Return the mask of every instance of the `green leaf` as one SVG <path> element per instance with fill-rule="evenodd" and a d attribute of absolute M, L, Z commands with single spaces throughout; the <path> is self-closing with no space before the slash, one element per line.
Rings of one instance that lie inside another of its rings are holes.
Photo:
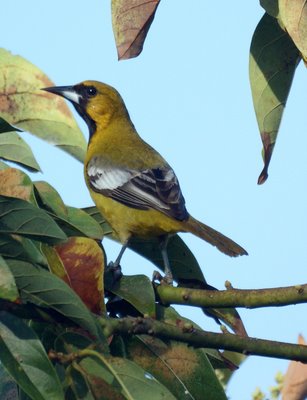
<path fill-rule="evenodd" d="M 28 237 L 28 238 L 54 244 L 62 241 L 66 239 L 66 235 L 64 233 L 47 213 L 24 200 L 20 199 L 3 196 L 0 196 L 0 233 L 11 234 L 16 234 Z"/>
<path fill-rule="evenodd" d="M 264 167 L 258 179 L 258 184 L 264 183 L 268 176 L 268 168 L 280 125 L 281 120 L 297 65 L 301 58 L 298 50 L 287 33 L 281 29 L 276 19 L 265 13 L 257 26 L 252 39 L 250 51 L 250 61 L 249 65 L 250 81 L 255 112 L 263 144 L 264 152 Z"/>
<path fill-rule="evenodd" d="M 36 191 L 36 195 L 42 206 L 43 207 L 61 218 L 67 218 L 67 210 L 65 205 L 62 199 L 59 194 L 49 183 L 42 181 L 33 182 Z"/>
<path fill-rule="evenodd" d="M 205 352 L 200 349 L 195 349 L 186 344 L 174 341 L 166 341 L 145 335 L 125 339 L 127 353 L 129 358 L 144 368 L 171 391 L 177 399 L 192 399 L 225 400 L 226 396 L 219 381 L 218 380 Z"/>
<path fill-rule="evenodd" d="M 273 17 L 278 18 L 279 16 L 279 0 L 260 0 L 260 4 L 269 15 Z"/>
<path fill-rule="evenodd" d="M 11 376 L 8 373 L 2 364 L 0 362 L 0 400 L 19 400 L 18 393 L 18 388 L 15 382 Z"/>
<path fill-rule="evenodd" d="M 3 234 L 0 237 L 0 253 L 3 257 L 8 258 L 12 258 L 25 261 L 28 261 L 36 264 L 47 265 L 46 259 L 36 246 L 33 241 L 24 237 L 15 235 L 14 236 Z"/>
<path fill-rule="evenodd" d="M 169 240 L 167 250 L 169 260 L 174 279 L 177 281 L 184 279 L 190 279 L 204 281 L 205 283 L 205 279 L 196 258 L 184 242 L 178 235 L 174 235 Z M 164 270 L 164 264 L 161 253 L 160 241 L 156 238 L 147 240 L 143 239 L 133 238 L 129 244 L 129 248 L 130 248 L 148 260 L 161 269 Z"/>
<path fill-rule="evenodd" d="M 68 236 L 83 236 L 91 238 L 97 240 L 101 240 L 103 236 L 103 230 L 97 221 L 90 216 L 89 214 L 82 210 L 74 207 L 66 206 L 67 212 L 67 218 L 61 218 L 57 215 L 55 218 L 59 226 L 65 231 Z"/>
<path fill-rule="evenodd" d="M 19 297 L 19 295 L 14 278 L 9 268 L 4 259 L 0 256 L 0 298 L 6 300 L 12 301 L 16 301 Z"/>
<path fill-rule="evenodd" d="M 238 368 L 244 363 L 248 356 L 247 355 L 235 352 L 227 351 L 228 350 L 222 352 L 222 354 L 225 359 L 229 361 Z M 218 369 L 217 374 L 221 383 L 224 387 L 226 387 L 233 374 L 236 370 L 229 368 L 224 368 L 222 369 Z"/>
<path fill-rule="evenodd" d="M 168 400 L 175 400 L 175 397 L 169 392 L 167 388 L 160 383 L 149 373 L 133 362 L 124 358 L 108 357 L 103 357 L 97 352 L 92 352 L 93 356 L 96 353 L 96 356 L 88 357 L 83 358 L 79 363 L 84 377 L 87 382 L 89 387 L 94 391 L 96 389 L 95 395 L 99 398 L 103 398 L 106 389 L 104 382 L 111 386 L 118 393 L 122 394 L 125 399 L 134 400 L 159 400 L 163 399 Z M 113 396 L 107 398 L 114 398 Z"/>
<path fill-rule="evenodd" d="M 108 223 L 104 218 L 97 208 L 98 207 L 93 206 L 91 207 L 89 207 L 83 208 L 83 212 L 84 211 L 94 219 L 98 222 L 101 227 L 103 231 L 104 236 L 111 235 L 112 235 L 113 231 L 109 224 Z"/>
<path fill-rule="evenodd" d="M 108 290 L 130 303 L 134 307 L 142 314 L 146 314 L 151 317 L 155 319 L 155 295 L 152 283 L 149 278 L 144 275 L 135 275 L 133 276 L 124 276 L 119 280 L 111 287 Z"/>
<path fill-rule="evenodd" d="M 0 360 L 21 388 L 34 400 L 64 399 L 64 395 L 62 389 L 59 379 L 41 343 L 32 329 L 20 319 L 3 311 L 0 314 Z"/>
<path fill-rule="evenodd" d="M 84 137 L 64 100 L 58 96 L 40 90 L 45 87 L 54 85 L 42 71 L 25 59 L 19 56 L 13 55 L 5 49 L 0 49 L 0 70 L 1 76 L 5 76 L 5 79 L 0 80 L 0 90 L 4 95 L 0 107 L 0 113 L 3 118 L 11 124 L 16 125 L 22 129 L 28 131 L 42 139 L 55 145 L 77 158 L 79 160 L 83 162 L 86 150 L 86 142 Z"/>
<path fill-rule="evenodd" d="M 0 171 L 5 169 L 9 169 L 11 167 L 9 165 L 0 160 Z"/>
<path fill-rule="evenodd" d="M 36 305 L 52 309 L 68 318 L 83 328 L 87 330 L 106 344 L 106 342 L 100 327 L 93 316 L 86 307 L 79 297 L 66 283 L 56 276 L 45 270 L 35 267 L 28 263 L 16 260 L 6 260 L 13 274 L 22 299 L 27 302 L 30 302 Z"/>
<path fill-rule="evenodd" d="M 14 132 L 0 134 L 0 158 L 13 162 L 27 169 L 32 172 L 41 171 L 39 166 L 37 162 L 29 145 L 22 139 L 18 133 Z"/>
<path fill-rule="evenodd" d="M 82 374 L 79 370 L 76 369 L 77 365 L 76 362 L 71 369 L 70 367 L 66 374 L 67 380 L 69 385 L 66 390 L 65 395 L 65 399 L 70 400 L 96 400 L 97 398 L 91 392 L 91 390 L 88 385 Z M 101 399 L 113 398 L 109 396 L 107 397 L 101 397 Z M 93 392 L 96 392 L 95 388 L 93 388 Z"/>
<path fill-rule="evenodd" d="M 2 133 L 14 131 L 21 131 L 18 128 L 14 127 L 11 125 L 6 121 L 2 118 L 0 116 L 0 133 Z"/>

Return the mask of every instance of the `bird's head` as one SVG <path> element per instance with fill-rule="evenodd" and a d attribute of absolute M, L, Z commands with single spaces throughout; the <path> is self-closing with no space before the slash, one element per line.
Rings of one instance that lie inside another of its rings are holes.
<path fill-rule="evenodd" d="M 43 90 L 50 92 L 63 97 L 71 102 L 80 116 L 84 119 L 88 126 L 91 136 L 95 131 L 98 124 L 102 128 L 108 125 L 114 116 L 118 117 L 123 116 L 129 118 L 127 110 L 123 101 L 119 93 L 112 87 L 104 83 L 88 80 L 72 86 L 59 86 L 44 88 Z"/>

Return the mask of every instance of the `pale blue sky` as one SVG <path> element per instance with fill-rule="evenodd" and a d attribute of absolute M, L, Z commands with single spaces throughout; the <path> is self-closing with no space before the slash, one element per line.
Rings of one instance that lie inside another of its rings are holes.
<path fill-rule="evenodd" d="M 232 260 L 192 235 L 186 234 L 182 236 L 197 258 L 209 283 L 221 289 L 227 279 L 237 288 L 254 288 L 286 286 L 306 282 L 307 193 L 306 186 L 307 167 L 306 156 L 307 147 L 306 74 L 304 66 L 300 65 L 297 71 L 269 172 L 269 179 L 262 187 L 256 186 L 257 178 L 262 168 L 261 145 L 251 99 L 248 77 L 248 61 L 251 36 L 263 12 L 257 1 L 213 2 L 206 1 L 180 2 L 173 0 L 162 0 L 151 28 L 141 56 L 133 60 L 118 62 L 111 26 L 110 4 L 109 0 L 71 1 L 58 0 L 43 2 L 37 0 L 17 1 L 12 0 L 3 6 L 0 30 L 1 41 L 0 46 L 24 57 L 38 66 L 58 85 L 70 85 L 86 79 L 100 80 L 115 86 L 123 96 L 132 119 L 139 133 L 164 156 L 175 170 L 183 190 L 189 212 L 199 219 L 233 238 L 248 250 L 250 256 Z M 92 205 L 83 181 L 81 164 L 62 152 L 24 133 L 45 173 L 32 178 L 49 181 L 59 192 L 66 203 L 78 207 Z M 306 304 L 288 307 L 253 310 L 239 310 L 248 332 L 252 336 L 296 343 L 298 333 L 307 335 Z M 234 376 L 229 386 L 228 394 L 231 399 L 249 399 L 257 385 L 265 389 L 272 385 L 277 370 L 285 371 L 288 362 L 251 356 Z M 122 263 L 125 273 L 146 273 L 151 277 L 153 266 L 137 256 L 127 252 Z M 184 307 L 184 313 L 207 329 L 218 330 L 217 326 L 200 312 Z M 119 247 L 112 243 L 105 243 L 109 258 L 114 259 Z M 78 120 L 87 138 L 87 129 L 82 121 Z"/>

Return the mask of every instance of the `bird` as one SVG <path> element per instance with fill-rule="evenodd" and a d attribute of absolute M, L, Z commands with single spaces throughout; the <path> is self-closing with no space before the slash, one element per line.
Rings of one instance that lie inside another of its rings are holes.
<path fill-rule="evenodd" d="M 88 126 L 89 136 L 87 151 L 84 163 L 84 173 L 85 181 L 92 198 L 98 209 L 113 229 L 122 245 L 120 252 L 112 266 L 119 266 L 123 254 L 132 237 L 143 238 L 158 238 L 164 264 L 165 280 L 171 284 L 173 280 L 167 252 L 167 245 L 169 237 L 179 232 L 189 232 L 195 235 L 216 247 L 222 252 L 233 257 L 247 254 L 246 250 L 229 238 L 194 218 L 188 213 L 178 179 L 170 165 L 158 152 L 140 137 L 130 117 L 124 101 L 118 91 L 110 85 L 92 80 L 88 80 L 71 86 L 56 86 L 44 88 L 43 90 L 62 97 L 71 102 L 77 112 L 84 120 Z"/>

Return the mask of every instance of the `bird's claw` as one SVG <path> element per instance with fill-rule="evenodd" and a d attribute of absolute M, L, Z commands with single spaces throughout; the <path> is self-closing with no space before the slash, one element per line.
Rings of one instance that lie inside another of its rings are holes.
<path fill-rule="evenodd" d="M 152 278 L 152 282 L 157 281 L 161 284 L 172 285 L 173 285 L 173 279 L 172 275 L 166 273 L 163 277 L 160 272 L 155 270 L 153 273 Z"/>
<path fill-rule="evenodd" d="M 111 261 L 112 262 L 109 262 L 106 269 L 106 273 L 109 273 L 111 276 L 112 274 L 113 282 L 115 282 L 121 279 L 122 275 L 123 275 L 121 270 L 121 266 L 118 264 Z"/>

